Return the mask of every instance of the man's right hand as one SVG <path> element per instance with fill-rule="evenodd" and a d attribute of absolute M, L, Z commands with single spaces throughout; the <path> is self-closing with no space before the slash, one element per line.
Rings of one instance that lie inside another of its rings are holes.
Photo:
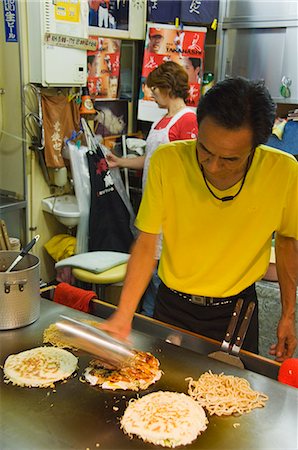
<path fill-rule="evenodd" d="M 131 255 L 128 262 L 127 271 L 124 284 L 121 293 L 117 310 L 105 322 L 101 324 L 101 329 L 108 332 L 114 337 L 118 339 L 126 340 L 131 332 L 133 318 L 139 302 L 149 282 L 156 265 L 155 255 L 157 246 L 158 234 L 152 234 L 141 231 L 133 247 Z"/>
<path fill-rule="evenodd" d="M 104 322 L 100 324 L 100 329 L 107 332 L 113 337 L 117 339 L 125 341 L 128 337 L 131 331 L 131 321 L 127 320 L 122 317 L 124 316 L 119 314 L 118 310 L 117 310 Z"/>

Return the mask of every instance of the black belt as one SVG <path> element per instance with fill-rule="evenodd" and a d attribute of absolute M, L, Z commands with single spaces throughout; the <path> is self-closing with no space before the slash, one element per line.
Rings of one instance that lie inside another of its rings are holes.
<path fill-rule="evenodd" d="M 233 303 L 238 299 L 254 291 L 254 284 L 253 284 L 238 294 L 234 296 L 228 297 L 210 297 L 197 295 L 193 295 L 185 293 L 169 288 L 165 284 L 164 287 L 172 293 L 194 304 L 201 306 L 218 306 L 225 305 Z"/>

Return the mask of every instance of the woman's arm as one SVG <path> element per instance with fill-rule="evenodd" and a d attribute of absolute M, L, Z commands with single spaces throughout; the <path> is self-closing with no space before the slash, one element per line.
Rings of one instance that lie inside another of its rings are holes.
<path fill-rule="evenodd" d="M 140 156 L 129 158 L 120 158 L 111 153 L 106 156 L 106 159 L 110 168 L 114 168 L 116 167 L 123 168 L 134 169 L 138 170 L 143 169 L 144 166 L 145 156 Z"/>

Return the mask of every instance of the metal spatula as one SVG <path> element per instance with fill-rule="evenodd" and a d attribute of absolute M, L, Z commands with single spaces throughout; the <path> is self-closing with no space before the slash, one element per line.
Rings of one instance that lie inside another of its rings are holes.
<path fill-rule="evenodd" d="M 107 333 L 93 326 L 66 316 L 61 315 L 61 320 L 56 323 L 59 330 L 63 335 L 64 339 L 73 347 L 85 351 L 98 359 L 110 368 L 118 368 L 127 363 L 134 355 L 134 353 L 130 347 L 124 343 L 112 337 Z"/>
<path fill-rule="evenodd" d="M 223 362 L 236 366 L 240 368 L 244 368 L 244 365 L 239 356 L 239 353 L 245 337 L 255 306 L 255 302 L 250 302 L 245 313 L 243 320 L 241 324 L 234 343 L 233 344 L 233 339 L 236 328 L 239 318 L 240 313 L 243 305 L 243 299 L 238 299 L 232 317 L 227 329 L 224 339 L 222 343 L 219 351 L 213 352 L 208 355 L 210 357 Z"/>

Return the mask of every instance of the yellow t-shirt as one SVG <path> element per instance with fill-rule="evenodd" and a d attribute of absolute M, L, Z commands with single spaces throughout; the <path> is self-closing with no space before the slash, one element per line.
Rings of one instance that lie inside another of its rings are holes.
<path fill-rule="evenodd" d="M 142 231 L 150 233 L 163 233 L 163 246 L 158 273 L 163 282 L 170 288 L 191 294 L 219 297 L 226 297 L 237 294 L 263 276 L 267 269 L 269 263 L 272 235 L 275 230 L 282 235 L 298 239 L 298 222 L 297 218 L 298 200 L 298 163 L 292 155 L 266 146 L 259 146 L 256 150 L 243 187 L 239 195 L 231 201 L 223 202 L 214 198 L 206 187 L 196 157 L 196 141 L 177 141 L 160 146 L 151 158 L 147 183 L 136 221 L 136 226 Z M 237 194 L 241 181 L 231 188 L 221 191 L 212 186 L 214 193 L 220 197 Z"/>

